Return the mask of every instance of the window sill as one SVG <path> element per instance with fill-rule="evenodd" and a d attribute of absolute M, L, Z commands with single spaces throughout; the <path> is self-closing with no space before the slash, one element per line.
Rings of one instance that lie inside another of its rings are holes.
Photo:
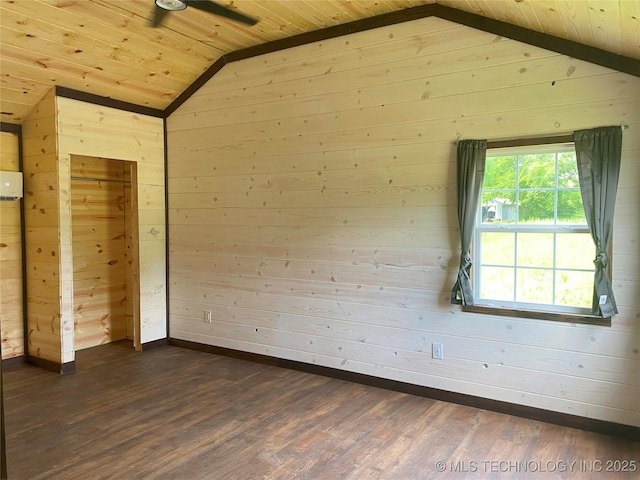
<path fill-rule="evenodd" d="M 520 318 L 524 318 L 540 320 L 548 320 L 569 323 L 594 325 L 611 327 L 611 318 L 607 318 L 591 315 L 587 315 L 564 313 L 540 311 L 517 309 L 483 305 L 474 305 L 472 306 L 463 306 L 462 309 L 465 312 L 491 315 L 506 316 Z"/>

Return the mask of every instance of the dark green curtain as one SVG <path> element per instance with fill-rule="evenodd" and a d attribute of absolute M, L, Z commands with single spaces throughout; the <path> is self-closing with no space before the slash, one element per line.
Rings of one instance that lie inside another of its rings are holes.
<path fill-rule="evenodd" d="M 459 142 L 457 148 L 457 184 L 458 218 L 461 240 L 461 250 L 460 265 L 456 281 L 451 293 L 451 303 L 463 305 L 474 305 L 473 291 L 470 280 L 470 273 L 472 262 L 470 251 L 470 247 L 475 227 L 479 199 L 484 175 L 487 144 L 487 140 L 465 140 Z"/>
<path fill-rule="evenodd" d="M 621 159 L 622 131 L 620 126 L 604 127 L 574 132 L 574 137 L 580 186 L 587 222 L 596 247 L 594 286 L 592 314 L 608 318 L 618 313 L 612 286 L 606 272 L 609 261 L 606 251 L 612 230 Z"/>

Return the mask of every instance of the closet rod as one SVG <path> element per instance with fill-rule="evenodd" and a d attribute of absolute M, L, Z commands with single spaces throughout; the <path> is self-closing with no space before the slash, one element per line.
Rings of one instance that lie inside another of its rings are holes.
<path fill-rule="evenodd" d="M 95 181 L 106 182 L 117 183 L 130 184 L 131 182 L 127 180 L 115 179 L 109 179 L 90 177 L 83 177 L 71 176 L 71 180 L 82 181 Z"/>

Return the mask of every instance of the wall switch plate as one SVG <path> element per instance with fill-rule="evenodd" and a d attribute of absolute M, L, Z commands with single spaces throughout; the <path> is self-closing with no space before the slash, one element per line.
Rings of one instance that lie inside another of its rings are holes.
<path fill-rule="evenodd" d="M 432 358 L 435 359 L 442 360 L 443 358 L 443 344 L 439 343 L 433 343 L 432 346 Z"/>
<path fill-rule="evenodd" d="M 209 310 L 205 310 L 204 313 L 204 321 L 207 323 L 212 323 L 212 318 L 211 311 Z"/>

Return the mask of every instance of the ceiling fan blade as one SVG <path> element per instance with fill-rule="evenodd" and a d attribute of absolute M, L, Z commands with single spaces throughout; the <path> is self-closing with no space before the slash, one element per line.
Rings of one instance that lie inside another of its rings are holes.
<path fill-rule="evenodd" d="M 250 25 L 254 25 L 258 23 L 258 19 L 245 15 L 234 10 L 223 6 L 210 0 L 185 0 L 185 3 L 190 7 L 213 14 L 227 18 L 232 20 Z"/>
<path fill-rule="evenodd" d="M 151 22 L 152 27 L 158 27 L 162 22 L 168 12 L 168 11 L 164 9 L 157 6 L 155 6 L 154 10 L 154 14 L 153 18 Z"/>

